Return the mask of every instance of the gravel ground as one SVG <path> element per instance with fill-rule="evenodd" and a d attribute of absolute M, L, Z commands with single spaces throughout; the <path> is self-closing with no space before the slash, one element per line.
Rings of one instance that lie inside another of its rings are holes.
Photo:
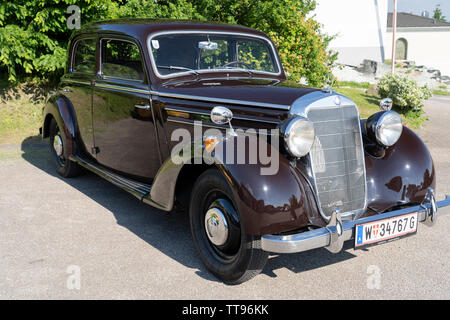
<path fill-rule="evenodd" d="M 0 145 L 0 299 L 245 299 L 450 299 L 450 239 L 449 234 L 450 216 L 443 216 L 432 229 L 421 224 L 417 235 L 387 244 L 356 251 L 347 243 L 342 253 L 332 254 L 323 248 L 296 254 L 271 256 L 262 274 L 248 282 L 237 286 L 226 286 L 209 274 L 198 257 L 191 239 L 187 215 L 180 213 L 168 214 L 140 203 L 132 196 L 89 172 L 78 178 L 66 180 L 56 175 L 46 149 L 41 145 L 22 145 Z M 442 199 L 445 193 L 450 194 L 450 98 L 435 97 L 425 104 L 430 120 L 419 133 L 430 149 L 435 161 L 438 179 L 438 199 Z"/>

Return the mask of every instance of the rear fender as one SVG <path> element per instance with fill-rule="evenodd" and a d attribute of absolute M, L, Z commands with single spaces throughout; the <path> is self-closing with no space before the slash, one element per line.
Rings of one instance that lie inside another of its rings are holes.
<path fill-rule="evenodd" d="M 54 118 L 58 125 L 64 137 L 69 143 L 66 143 L 64 150 L 64 156 L 67 158 L 74 153 L 73 146 L 76 138 L 77 130 L 76 119 L 72 104 L 70 102 L 65 96 L 59 95 L 61 96 L 53 96 L 49 99 L 44 108 L 43 113 L 44 122 L 42 134 L 42 137 L 45 138 L 49 137 L 50 123 L 52 118 Z"/>

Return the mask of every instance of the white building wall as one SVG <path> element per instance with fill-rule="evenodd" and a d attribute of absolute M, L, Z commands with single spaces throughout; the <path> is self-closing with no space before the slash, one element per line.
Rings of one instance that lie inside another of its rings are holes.
<path fill-rule="evenodd" d="M 330 48 L 339 52 L 338 62 L 345 64 L 357 66 L 365 59 L 380 61 L 384 61 L 385 57 L 386 33 L 387 20 L 388 0 L 317 0 L 317 6 L 315 12 L 315 19 L 324 25 L 323 31 L 330 35 L 338 35 L 330 44 Z"/>
<path fill-rule="evenodd" d="M 407 60 L 415 61 L 416 65 L 423 65 L 428 68 L 434 68 L 440 70 L 443 76 L 444 75 L 450 76 L 450 27 L 436 27 L 434 28 L 397 28 L 396 33 L 396 39 L 403 38 L 407 40 Z M 391 60 L 392 37 L 392 28 L 388 29 L 387 37 L 391 39 L 390 43 L 386 43 L 385 50 L 386 58 Z"/>

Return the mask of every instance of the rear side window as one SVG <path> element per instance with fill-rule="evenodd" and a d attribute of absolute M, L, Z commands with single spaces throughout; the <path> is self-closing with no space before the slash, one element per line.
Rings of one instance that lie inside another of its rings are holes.
<path fill-rule="evenodd" d="M 83 39 L 76 42 L 74 57 L 72 69 L 74 72 L 89 73 L 95 73 L 96 59 L 96 54 L 95 56 L 96 48 L 96 39 Z"/>
<path fill-rule="evenodd" d="M 142 60 L 138 46 L 134 43 L 131 42 L 113 39 L 103 39 L 101 43 L 102 61 L 102 72 L 104 76 L 132 80 L 137 80 L 139 81 L 144 80 L 144 74 Z"/>

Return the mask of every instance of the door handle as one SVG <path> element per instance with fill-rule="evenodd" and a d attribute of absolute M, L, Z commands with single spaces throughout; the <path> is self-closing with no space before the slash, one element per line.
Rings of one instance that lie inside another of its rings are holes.
<path fill-rule="evenodd" d="M 145 110 L 150 110 L 151 106 L 150 108 L 150 105 L 146 104 L 135 104 L 135 108 L 137 108 Z"/>

